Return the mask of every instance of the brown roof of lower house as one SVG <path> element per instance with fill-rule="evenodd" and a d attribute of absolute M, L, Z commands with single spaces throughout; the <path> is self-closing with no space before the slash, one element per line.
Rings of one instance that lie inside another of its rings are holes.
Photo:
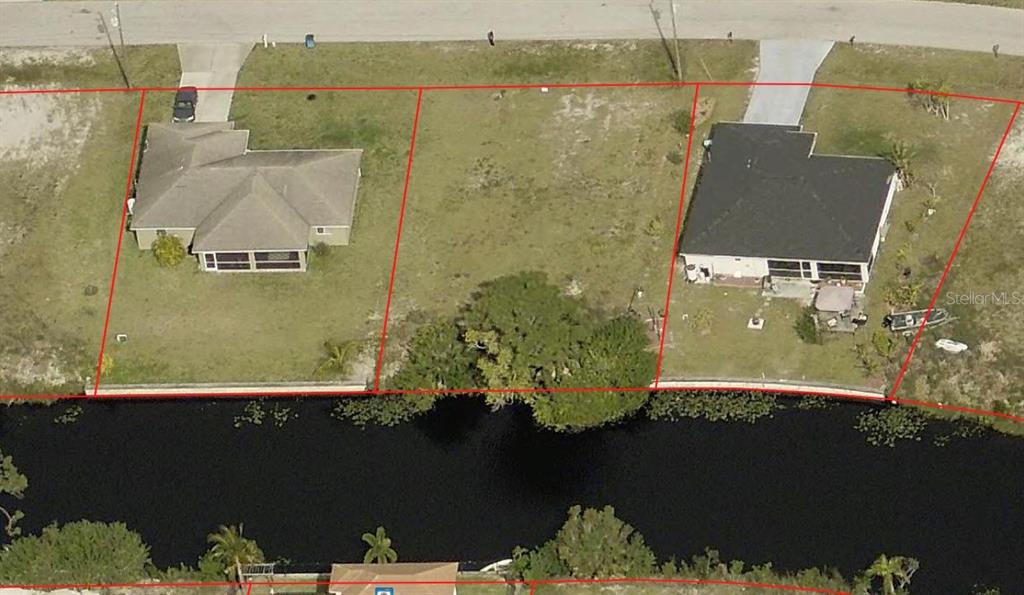
<path fill-rule="evenodd" d="M 329 592 L 339 595 L 374 595 L 376 587 L 390 587 L 394 589 L 394 595 L 452 595 L 455 589 L 455 582 L 458 569 L 458 562 L 433 562 L 429 563 L 350 564 L 333 564 L 331 570 Z"/>
<path fill-rule="evenodd" d="M 291 150 L 251 151 L 247 149 L 248 131 L 233 130 L 233 122 L 218 123 L 152 124 L 147 127 L 146 144 L 141 161 L 131 228 L 136 229 L 196 228 L 193 251 L 269 250 L 306 249 L 309 227 L 352 226 L 362 150 Z"/>

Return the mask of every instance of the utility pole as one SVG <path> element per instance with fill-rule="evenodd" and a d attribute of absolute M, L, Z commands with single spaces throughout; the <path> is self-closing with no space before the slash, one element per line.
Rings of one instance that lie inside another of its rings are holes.
<path fill-rule="evenodd" d="M 683 76 L 682 69 L 682 64 L 680 60 L 679 40 L 678 36 L 676 20 L 676 4 L 675 0 L 670 0 L 670 5 L 672 17 L 672 26 L 674 42 L 675 56 L 676 72 L 678 81 L 681 81 Z"/>
<path fill-rule="evenodd" d="M 111 51 L 126 88 L 130 88 L 131 85 L 123 65 L 114 45 L 108 26 L 103 16 L 102 12 L 96 12 L 97 16 L 100 22 L 100 28 L 105 34 L 108 41 L 108 46 Z"/>
<path fill-rule="evenodd" d="M 118 29 L 120 45 L 122 52 L 123 56 L 125 52 L 125 44 L 123 32 L 123 21 L 122 21 L 119 9 L 119 2 L 114 2 L 114 17 L 115 21 L 114 26 Z"/>

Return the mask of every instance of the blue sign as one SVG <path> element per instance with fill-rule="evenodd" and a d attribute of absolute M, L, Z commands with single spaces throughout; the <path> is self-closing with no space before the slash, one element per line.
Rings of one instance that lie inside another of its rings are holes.
<path fill-rule="evenodd" d="M 394 587 L 383 587 L 377 586 L 374 591 L 374 595 L 394 595 Z"/>

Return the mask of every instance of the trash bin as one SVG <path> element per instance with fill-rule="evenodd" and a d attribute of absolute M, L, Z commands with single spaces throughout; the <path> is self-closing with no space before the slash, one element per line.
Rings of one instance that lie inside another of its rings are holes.
<path fill-rule="evenodd" d="M 314 38 L 314 34 L 310 33 L 306 35 L 304 44 L 307 49 L 311 49 L 315 47 L 316 43 Z"/>

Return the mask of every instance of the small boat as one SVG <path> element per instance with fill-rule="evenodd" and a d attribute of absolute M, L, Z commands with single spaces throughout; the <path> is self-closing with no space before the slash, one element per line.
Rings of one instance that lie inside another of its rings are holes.
<path fill-rule="evenodd" d="M 894 332 L 898 332 L 915 331 L 921 324 L 929 310 L 913 310 L 915 311 L 897 312 L 893 312 L 885 316 L 883 320 L 883 325 Z M 926 328 L 940 325 L 950 321 L 952 318 L 947 310 L 941 308 L 937 308 L 932 310 L 925 325 Z"/>

